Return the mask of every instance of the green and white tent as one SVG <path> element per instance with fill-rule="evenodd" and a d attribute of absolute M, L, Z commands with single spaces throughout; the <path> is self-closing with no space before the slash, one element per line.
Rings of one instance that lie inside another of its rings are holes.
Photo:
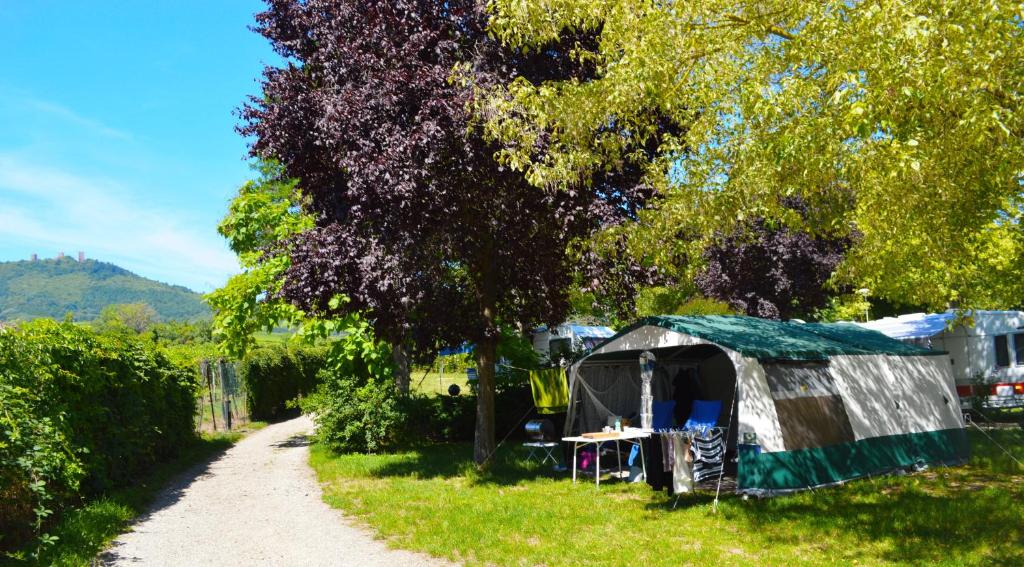
<path fill-rule="evenodd" d="M 678 398 L 679 379 L 697 380 L 701 399 L 722 400 L 723 410 L 719 425 L 728 427 L 728 446 L 737 456 L 737 492 L 767 494 L 834 484 L 845 480 L 930 464 L 963 464 L 970 454 L 948 354 L 898 342 L 881 334 L 848 323 L 820 324 L 775 321 L 741 316 L 657 316 L 641 320 L 604 342 L 569 369 L 570 401 L 565 434 L 599 430 L 610 415 L 633 416 L 640 412 L 640 353 L 650 351 L 657 359 L 652 388 L 655 401 Z"/>

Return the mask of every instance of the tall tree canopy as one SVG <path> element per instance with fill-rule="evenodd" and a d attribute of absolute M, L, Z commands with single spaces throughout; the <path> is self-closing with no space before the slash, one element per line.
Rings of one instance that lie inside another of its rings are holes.
<path fill-rule="evenodd" d="M 491 0 L 492 30 L 510 46 L 534 52 L 568 34 L 593 33 L 595 42 L 579 45 L 573 57 L 595 68 L 590 78 L 535 82 L 522 77 L 497 90 L 482 106 L 490 135 L 507 143 L 501 158 L 539 185 L 579 186 L 607 164 L 633 158 L 663 118 L 691 126 L 678 135 L 664 136 L 650 165 L 651 181 L 667 191 L 661 211 L 646 216 L 632 246 L 660 262 L 699 258 L 708 241 L 753 217 L 773 219 L 825 236 L 861 235 L 836 274 L 836 281 L 871 288 L 874 296 L 904 303 L 944 307 L 947 302 L 994 307 L 1017 304 L 1024 291 L 1018 268 L 1024 258 L 1024 236 L 1020 226 L 1024 167 L 1024 64 L 1024 7 L 1016 2 L 957 0 L 891 0 L 636 2 L 629 0 Z M 784 208 L 785 199 L 798 195 L 819 213 L 803 219 Z M 687 238 L 677 239 L 681 225 L 691 230 Z"/>
<path fill-rule="evenodd" d="M 536 81 L 568 79 L 588 71 L 565 55 L 576 43 L 549 42 L 544 50 L 528 56 L 505 50 L 487 36 L 484 8 L 470 0 L 440 1 L 270 0 L 268 10 L 257 16 L 258 29 L 288 63 L 266 69 L 262 95 L 243 107 L 243 133 L 253 137 L 253 155 L 278 159 L 288 176 L 297 178 L 317 225 L 289 241 L 290 259 L 279 294 L 307 313 L 319 316 L 358 311 L 367 315 L 378 334 L 394 344 L 432 351 L 439 341 L 473 340 L 477 346 L 479 385 L 475 454 L 478 463 L 488 459 L 494 448 L 494 364 L 499 325 L 560 320 L 568 308 L 567 289 L 574 278 L 579 256 L 567 253 L 570 244 L 602 228 L 633 218 L 652 192 L 635 168 L 611 167 L 591 182 L 569 191 L 539 191 L 517 173 L 492 158 L 501 147 L 483 138 L 471 112 L 477 87 L 494 88 L 521 75 Z M 342 294 L 348 301 L 331 301 Z"/>

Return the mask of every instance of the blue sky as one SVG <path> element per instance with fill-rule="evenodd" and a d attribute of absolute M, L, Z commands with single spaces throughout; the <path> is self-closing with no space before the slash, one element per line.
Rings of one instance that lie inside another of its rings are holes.
<path fill-rule="evenodd" d="M 247 29 L 262 4 L 254 0 L 46 1 L 0 0 L 0 199 L 0 260 L 27 259 L 33 251 L 44 257 L 84 250 L 88 257 L 113 262 L 144 276 L 206 292 L 222 284 L 238 264 L 214 229 L 236 188 L 250 176 L 245 141 L 233 130 L 238 121 L 233 112 L 250 94 L 256 94 L 263 64 L 278 62 L 265 40 Z"/>

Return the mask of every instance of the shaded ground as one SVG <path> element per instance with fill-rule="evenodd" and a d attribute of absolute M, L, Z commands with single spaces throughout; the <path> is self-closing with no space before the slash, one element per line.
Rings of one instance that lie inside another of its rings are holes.
<path fill-rule="evenodd" d="M 507 445 L 490 471 L 479 474 L 471 464 L 472 447 L 459 444 L 429 446 L 395 455 L 335 455 L 315 447 L 311 460 L 321 479 L 329 503 L 359 517 L 399 545 L 474 565 L 684 565 L 889 564 L 1024 565 L 1024 469 L 977 431 L 970 431 L 975 456 L 967 467 L 937 467 L 912 475 L 876 477 L 786 497 L 746 501 L 724 493 L 717 514 L 711 511 L 712 492 L 706 491 L 684 496 L 673 510 L 673 498 L 644 486 L 607 481 L 597 490 L 591 481 L 575 484 L 546 466 L 523 462 L 523 448 Z M 988 432 L 1020 460 L 1024 460 L 1024 431 L 1017 429 Z"/>
<path fill-rule="evenodd" d="M 102 565 L 287 565 L 387 565 L 391 566 L 440 564 L 424 555 L 389 549 L 368 532 L 355 526 L 323 502 L 320 490 L 308 466 L 308 443 L 305 437 L 313 426 L 307 418 L 303 417 L 270 426 L 247 437 L 196 474 L 179 480 L 162 492 L 149 513 L 138 519 L 131 532 L 120 537 L 98 558 Z"/>

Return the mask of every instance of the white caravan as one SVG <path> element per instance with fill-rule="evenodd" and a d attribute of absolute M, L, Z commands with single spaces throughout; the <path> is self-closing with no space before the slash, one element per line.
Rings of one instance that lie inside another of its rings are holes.
<path fill-rule="evenodd" d="M 918 313 L 886 318 L 858 324 L 896 339 L 949 353 L 962 408 L 970 408 L 972 394 L 980 395 L 982 407 L 993 408 L 1024 407 L 1024 311 L 971 311 L 962 323 L 956 324 L 956 313 L 951 310 L 944 313 Z"/>
<path fill-rule="evenodd" d="M 541 326 L 532 331 L 532 341 L 534 349 L 543 361 L 557 362 L 562 357 L 570 358 L 573 352 L 589 352 L 596 346 L 607 339 L 615 335 L 615 331 L 605 326 L 591 326 L 572 323 L 564 323 L 555 327 Z"/>

